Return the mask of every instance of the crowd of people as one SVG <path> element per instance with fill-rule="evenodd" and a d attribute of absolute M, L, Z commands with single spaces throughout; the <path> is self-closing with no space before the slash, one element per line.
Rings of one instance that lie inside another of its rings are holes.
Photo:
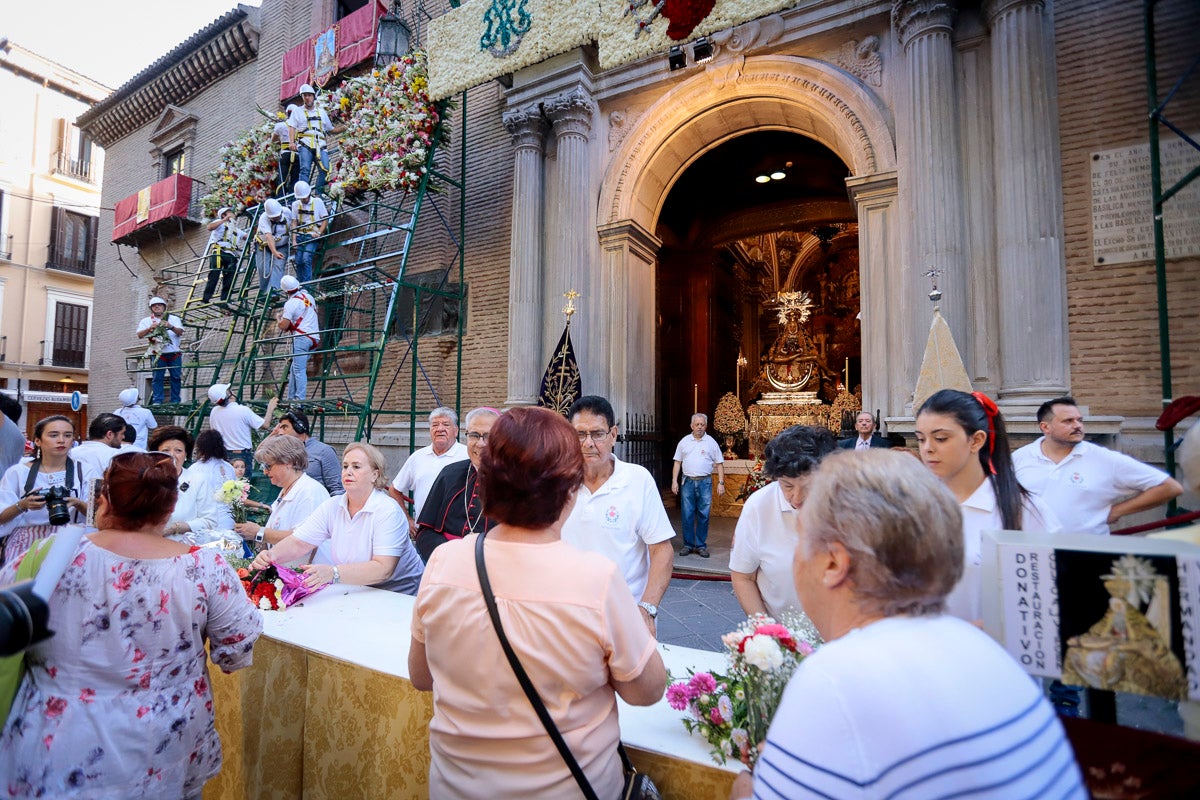
<path fill-rule="evenodd" d="M 658 612 L 677 556 L 705 555 L 712 485 L 724 489 L 723 459 L 699 414 L 676 450 L 672 486 L 686 509 L 681 549 L 652 475 L 614 455 L 618 432 L 614 408 L 603 396 L 579 397 L 565 417 L 543 409 L 474 408 L 465 418 L 465 446 L 454 409 L 439 407 L 429 414 L 430 445 L 412 454 L 389 483 L 385 456 L 369 442 L 351 442 L 338 458 L 298 409 L 258 416 L 221 384 L 212 387 L 210 427 L 195 438 L 182 427 L 158 424 L 128 389 L 114 413 L 93 417 L 82 445 L 68 417 L 50 416 L 34 425 L 34 454 L 8 464 L 0 480 L 1 585 L 12 582 L 24 559 L 64 525 L 94 523 L 50 600 L 56 636 L 28 651 L 28 669 L 0 738 L 0 771 L 12 796 L 85 796 L 109 786 L 128 787 L 128 796 L 196 797 L 221 764 L 205 658 L 227 671 L 248 666 L 262 622 L 217 546 L 231 542 L 253 551 L 253 570 L 280 563 L 300 570 L 307 586 L 359 585 L 415 595 L 408 666 L 414 687 L 436 690 L 430 727 L 431 797 L 570 796 L 586 780 L 597 797 L 617 797 L 623 784 L 616 697 L 640 706 L 662 699 L 667 677 L 656 641 Z M 1083 414 L 1070 396 L 1050 400 L 1037 413 L 1043 437 L 1012 453 L 1002 412 L 984 394 L 942 390 L 929 397 L 916 413 L 917 454 L 888 452 L 869 412 L 857 415 L 855 436 L 840 443 L 824 428 L 793 425 L 766 443 L 764 469 L 773 481 L 746 499 L 729 557 L 732 591 L 747 615 L 807 614 L 826 643 L 795 672 L 755 768 L 737 781 L 732 796 L 1086 796 L 1070 747 L 1041 689 L 980 628 L 982 531 L 1104 532 L 1121 517 L 1162 503 L 1183 489 L 1164 473 L 1084 440 Z M 251 474 L 256 465 L 279 492 L 262 522 L 237 522 L 217 494 L 226 481 Z M 581 771 L 572 775 L 505 659 L 520 661 Z"/>

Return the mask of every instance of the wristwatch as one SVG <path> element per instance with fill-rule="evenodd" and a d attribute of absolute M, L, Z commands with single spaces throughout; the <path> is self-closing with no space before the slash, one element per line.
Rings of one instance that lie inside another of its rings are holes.
<path fill-rule="evenodd" d="M 254 540 L 257 543 L 262 543 L 264 540 L 265 528 L 260 527 L 258 531 L 255 535 Z"/>
<path fill-rule="evenodd" d="M 331 583 L 335 584 L 340 583 L 340 574 L 339 567 L 335 565 L 332 572 L 332 579 Z"/>
<path fill-rule="evenodd" d="M 658 608 L 655 604 L 644 602 L 639 602 L 638 606 L 647 612 L 648 615 L 653 619 L 657 618 Z"/>

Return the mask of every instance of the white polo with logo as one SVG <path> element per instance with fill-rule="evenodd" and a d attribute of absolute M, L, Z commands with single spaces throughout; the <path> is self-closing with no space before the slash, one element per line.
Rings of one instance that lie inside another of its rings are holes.
<path fill-rule="evenodd" d="M 593 495 L 584 484 L 580 487 L 575 505 L 562 530 L 562 540 L 580 549 L 600 553 L 615 562 L 620 569 L 635 600 L 642 600 L 648 581 L 649 557 L 648 546 L 671 539 L 675 534 L 665 511 L 658 488 L 649 472 L 641 466 L 622 462 L 613 455 L 614 472 Z"/>
<path fill-rule="evenodd" d="M 1166 473 L 1122 453 L 1105 448 L 1086 441 L 1076 444 L 1071 453 L 1057 464 L 1043 454 L 1042 446 L 1045 436 L 1013 452 L 1013 461 L 1019 482 L 1030 492 L 1040 497 L 1058 519 L 1065 533 L 1109 534 L 1108 516 L 1114 503 L 1159 485 L 1169 477 Z"/>

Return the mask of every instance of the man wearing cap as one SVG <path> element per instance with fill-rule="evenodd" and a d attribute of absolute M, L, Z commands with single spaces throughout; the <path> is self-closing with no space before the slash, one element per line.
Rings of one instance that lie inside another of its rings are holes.
<path fill-rule="evenodd" d="M 249 408 L 238 403 L 229 391 L 229 383 L 219 383 L 210 387 L 207 394 L 210 401 L 213 405 L 209 418 L 210 427 L 222 435 L 228 454 L 228 462 L 240 458 L 247 466 L 246 471 L 248 476 L 252 474 L 253 460 L 253 431 L 265 427 L 273 415 L 279 399 L 275 396 L 269 400 L 264 417 L 260 417 Z"/>
<path fill-rule="evenodd" d="M 157 427 L 157 421 L 151 412 L 139 404 L 139 394 L 136 388 L 131 387 L 122 391 L 119 395 L 119 400 L 122 405 L 112 412 L 134 427 L 136 433 L 133 444 L 143 451 L 147 449 L 148 441 L 148 431 Z"/>
<path fill-rule="evenodd" d="M 210 253 L 210 268 L 201 302 L 210 303 L 220 277 L 221 281 L 221 300 L 228 300 L 232 286 L 234 273 L 239 252 L 244 244 L 247 234 L 235 225 L 233 210 L 226 206 L 218 210 L 215 220 L 207 225 L 210 235 L 208 242 Z"/>
<path fill-rule="evenodd" d="M 327 210 L 322 198 L 312 196 L 312 188 L 308 182 L 301 180 L 295 184 L 295 199 L 290 207 L 295 227 L 294 249 L 296 278 L 302 283 L 308 283 L 313 277 L 313 263 L 317 245 L 316 239 L 324 235 L 328 222 Z"/>
<path fill-rule="evenodd" d="M 290 211 L 286 209 L 275 199 L 269 198 L 263 203 L 263 212 L 259 219 L 256 240 L 259 245 L 257 257 L 257 266 L 260 292 L 280 289 L 280 283 L 284 273 L 292 227 Z"/>
<path fill-rule="evenodd" d="M 291 129 L 290 149 L 299 157 L 299 178 L 313 184 L 318 192 L 323 190 L 329 168 L 329 162 L 325 138 L 327 133 L 337 132 L 324 109 L 316 106 L 315 99 L 315 91 L 311 85 L 305 83 L 300 90 L 303 107 L 295 107 L 288 119 L 288 124 Z"/>
<path fill-rule="evenodd" d="M 303 401 L 306 397 L 307 387 L 307 367 L 310 352 L 319 342 L 319 323 L 313 298 L 307 291 L 301 288 L 298 279 L 288 274 L 281 279 L 281 287 L 287 296 L 278 324 L 279 331 L 292 334 L 292 359 L 286 393 L 286 399 Z"/>
<path fill-rule="evenodd" d="M 159 297 L 152 297 L 149 302 L 151 315 L 140 320 L 137 330 L 137 338 L 147 338 L 153 348 L 157 349 L 158 354 L 154 361 L 151 404 L 156 405 L 162 404 L 164 400 L 164 378 L 169 370 L 170 376 L 170 403 L 181 403 L 181 362 L 180 337 L 183 332 L 182 320 L 174 315 L 166 315 L 166 301 Z"/>
<path fill-rule="evenodd" d="M 274 125 L 271 142 L 279 147 L 278 158 L 278 179 L 275 195 L 277 199 L 292 193 L 293 189 L 298 177 L 298 164 L 297 157 L 292 148 L 293 134 L 287 121 L 297 106 L 289 103 L 284 112 L 279 113 L 279 121 Z"/>

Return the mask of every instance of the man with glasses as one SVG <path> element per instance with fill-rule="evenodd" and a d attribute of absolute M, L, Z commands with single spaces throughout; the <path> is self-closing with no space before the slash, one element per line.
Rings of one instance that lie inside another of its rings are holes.
<path fill-rule="evenodd" d="M 405 462 L 389 488 L 389 493 L 405 511 L 411 534 L 417 531 L 416 523 L 434 482 L 445 466 L 468 459 L 467 447 L 457 441 L 459 431 L 457 415 L 453 409 L 446 407 L 439 407 L 430 412 L 428 419 L 431 444 L 412 453 Z M 408 517 L 407 509 L 409 501 L 413 507 L 412 517 Z"/>
<path fill-rule="evenodd" d="M 489 433 L 500 412 L 491 407 L 479 407 L 468 413 L 465 420 L 468 459 L 446 465 L 434 481 L 418 516 L 418 526 L 414 539 L 417 549 L 423 560 L 427 562 L 434 549 L 448 541 L 491 529 L 495 523 L 485 515 L 482 500 L 478 493 L 477 472 Z"/>
<path fill-rule="evenodd" d="M 652 475 L 642 466 L 619 461 L 613 452 L 617 434 L 614 411 L 609 401 L 599 396 L 585 396 L 578 399 L 569 410 L 568 418 L 578 435 L 584 459 L 584 481 L 578 493 L 575 505 L 562 530 L 562 540 L 578 548 L 603 554 L 618 564 L 649 629 L 654 635 L 658 605 L 669 584 L 673 561 L 671 539 L 675 536 Z"/>

